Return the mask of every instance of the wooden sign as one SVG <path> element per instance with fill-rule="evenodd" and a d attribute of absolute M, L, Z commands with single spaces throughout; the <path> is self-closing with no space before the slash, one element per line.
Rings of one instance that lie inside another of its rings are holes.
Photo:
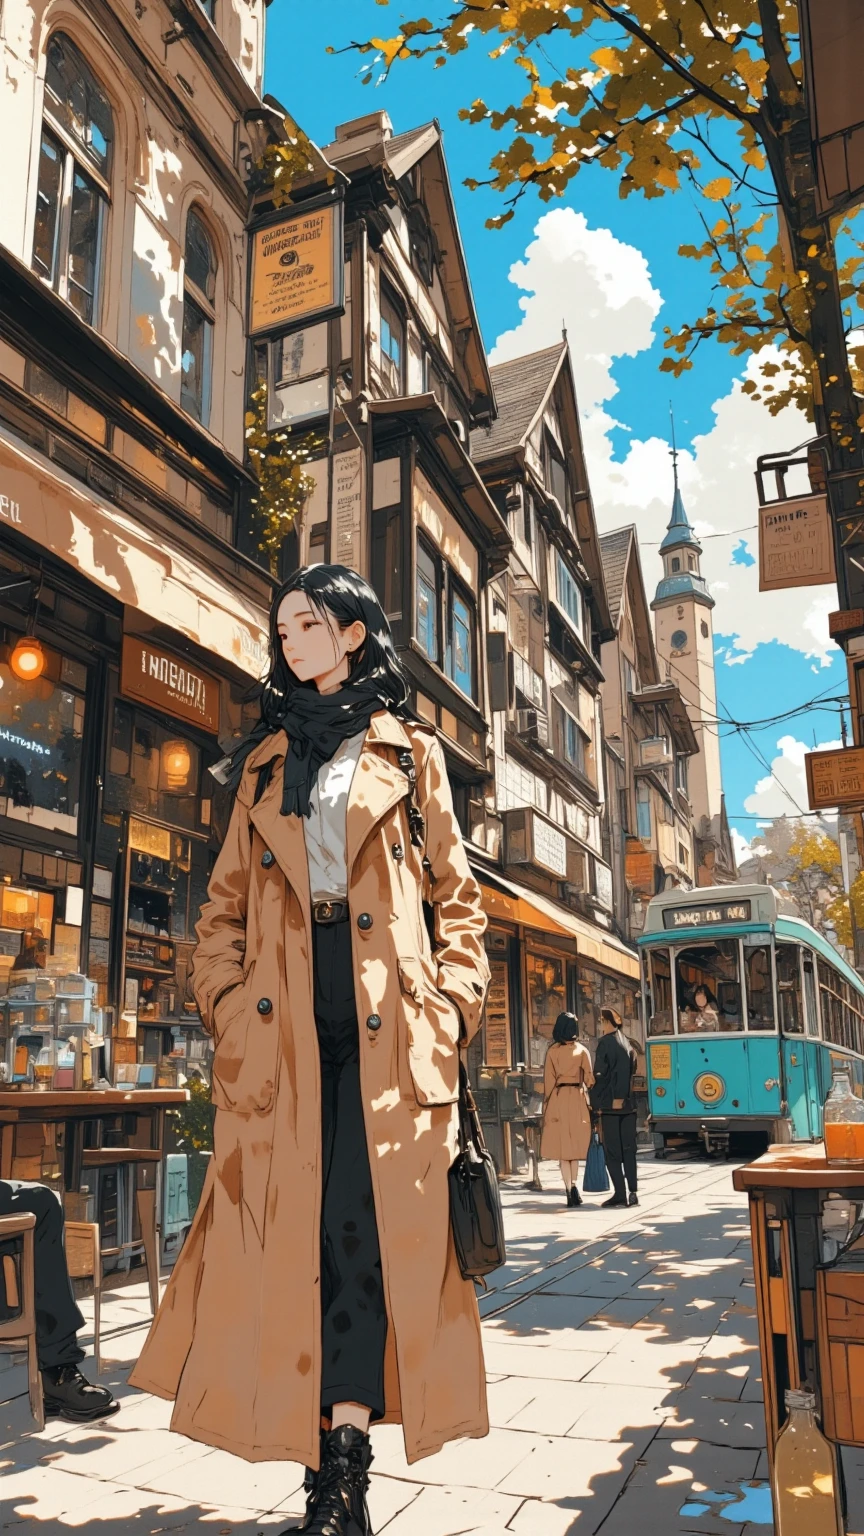
<path fill-rule="evenodd" d="M 509 1068 L 511 1064 L 511 1044 L 508 965 L 506 959 L 490 958 L 490 982 L 485 1011 L 485 1042 L 484 1065 L 496 1068 Z"/>
<path fill-rule="evenodd" d="M 252 232 L 249 322 L 249 331 L 252 336 L 277 333 L 294 325 L 342 312 L 344 307 L 343 204 L 332 202 L 272 222 Z"/>
<path fill-rule="evenodd" d="M 810 809 L 815 811 L 839 809 L 864 806 L 864 747 L 850 747 L 809 753 L 804 756 Z"/>
<path fill-rule="evenodd" d="M 864 629 L 864 609 L 858 608 L 834 611 L 828 614 L 829 637 L 833 639 L 838 635 Z"/>
<path fill-rule="evenodd" d="M 213 734 L 219 734 L 219 682 L 216 678 L 185 658 L 181 660 L 139 636 L 125 635 L 123 639 L 121 669 L 121 691 L 127 696 L 163 711 Z"/>
<path fill-rule="evenodd" d="M 833 531 L 826 495 L 807 495 L 767 504 L 759 508 L 759 590 L 766 591 L 829 583 L 835 580 Z"/>

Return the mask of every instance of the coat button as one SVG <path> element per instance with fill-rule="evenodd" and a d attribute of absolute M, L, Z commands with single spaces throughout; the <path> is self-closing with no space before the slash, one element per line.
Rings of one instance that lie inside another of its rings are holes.
<path fill-rule="evenodd" d="M 262 1015 L 269 1015 L 272 1011 L 272 1002 L 269 998 L 263 997 L 259 999 L 257 1006 L 257 1011 Z"/>
<path fill-rule="evenodd" d="M 402 844 L 397 842 L 392 845 L 391 852 L 393 859 L 398 862 L 404 860 L 404 850 Z"/>
<path fill-rule="evenodd" d="M 357 919 L 357 925 L 360 930 L 367 931 L 373 927 L 373 920 L 372 915 L 366 912 L 361 912 Z"/>
<path fill-rule="evenodd" d="M 264 851 L 261 857 L 261 865 L 266 869 L 271 868 L 275 862 L 275 855 L 268 849 Z"/>
<path fill-rule="evenodd" d="M 374 1013 L 369 1015 L 366 1021 L 366 1025 L 367 1029 L 373 1032 L 377 1032 L 381 1027 L 382 1022 L 381 1017 L 377 1014 Z"/>

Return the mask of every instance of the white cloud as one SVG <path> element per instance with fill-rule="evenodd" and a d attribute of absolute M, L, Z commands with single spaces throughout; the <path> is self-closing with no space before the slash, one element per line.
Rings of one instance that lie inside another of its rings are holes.
<path fill-rule="evenodd" d="M 632 439 L 622 462 L 613 459 L 612 428 L 622 425 L 607 407 L 619 390 L 612 373 L 616 358 L 637 355 L 653 345 L 655 320 L 663 303 L 642 253 L 604 229 L 591 229 L 583 214 L 564 207 L 542 215 L 523 259 L 510 269 L 510 280 L 524 291 L 520 324 L 499 336 L 490 356 L 493 364 L 553 344 L 567 325 L 592 490 L 601 532 L 633 520 L 639 528 L 648 597 L 661 571 L 656 549 L 668 522 L 673 489 L 668 443 L 660 438 Z M 796 408 L 789 407 L 775 417 L 741 391 L 742 380 L 759 375 L 753 358 L 741 378 L 713 406 L 714 426 L 679 455 L 679 477 L 687 511 L 698 535 L 732 534 L 705 538 L 702 568 L 716 600 L 715 632 L 733 638 L 724 658 L 727 665 L 748 661 L 757 645 L 777 639 L 828 666 L 837 651 L 828 639 L 826 614 L 837 602 L 834 587 L 805 588 L 773 593 L 758 592 L 758 565 L 732 561 L 733 552 L 743 544 L 753 559 L 757 558 L 755 463 L 760 454 L 792 448 L 812 435 L 813 428 Z"/>
<path fill-rule="evenodd" d="M 736 827 L 731 827 L 730 830 L 736 862 L 739 867 L 756 852 L 761 851 L 752 849 L 750 844 L 744 836 L 740 833 Z"/>
<path fill-rule="evenodd" d="M 785 735 L 777 740 L 778 755 L 771 761 L 771 773 L 757 780 L 753 792 L 744 800 L 744 808 L 747 813 L 769 819 L 784 815 L 795 817 L 809 810 L 804 762 L 805 754 L 813 749 L 791 735 Z M 838 748 L 842 745 L 840 741 L 827 741 L 818 744 L 820 750 Z"/>

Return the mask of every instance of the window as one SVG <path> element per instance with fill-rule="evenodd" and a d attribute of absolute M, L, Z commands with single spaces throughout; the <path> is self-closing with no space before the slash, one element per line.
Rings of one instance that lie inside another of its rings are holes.
<path fill-rule="evenodd" d="M 570 502 L 569 487 L 565 465 L 560 450 L 548 432 L 545 436 L 545 475 L 547 487 L 555 497 L 563 513 L 570 511 Z"/>
<path fill-rule="evenodd" d="M 746 983 L 748 1028 L 752 1030 L 773 1030 L 775 1025 L 770 947 L 750 936 L 744 938 L 744 967 Z"/>
<path fill-rule="evenodd" d="M 44 670 L 36 682 L 19 680 L 7 661 L 0 662 L 0 809 L 8 819 L 71 836 L 77 835 L 85 710 L 86 668 L 43 645 Z"/>
<path fill-rule="evenodd" d="M 648 1016 L 648 1035 L 672 1034 L 673 1030 L 672 997 L 670 954 L 669 949 L 650 949 L 647 957 L 649 966 L 647 1008 Z"/>
<path fill-rule="evenodd" d="M 677 753 L 675 759 L 675 777 L 676 787 L 681 793 L 686 795 L 688 790 L 688 759 L 686 755 L 681 753 Z"/>
<path fill-rule="evenodd" d="M 437 664 L 439 660 L 439 596 L 438 563 L 423 541 L 418 539 L 416 569 L 416 638 L 427 657 Z"/>
<path fill-rule="evenodd" d="M 695 561 L 693 556 L 689 554 L 688 559 L 688 569 L 692 571 L 695 569 Z"/>
<path fill-rule="evenodd" d="M 105 806 L 110 810 L 131 807 L 135 812 L 188 831 L 197 831 L 201 817 L 202 754 L 198 746 L 178 729 L 167 727 L 118 701 L 114 707 L 105 792 Z M 131 784 L 117 784 L 123 778 Z"/>
<path fill-rule="evenodd" d="M 737 940 L 719 939 L 714 942 L 679 949 L 676 955 L 676 984 L 680 1033 L 740 1031 L 743 1027 Z"/>
<path fill-rule="evenodd" d="M 804 1033 L 804 1021 L 802 1008 L 801 979 L 799 967 L 799 950 L 796 945 L 777 943 L 776 948 L 776 963 L 779 1021 L 783 1033 L 800 1035 Z"/>
<path fill-rule="evenodd" d="M 674 556 L 671 561 L 671 568 L 673 573 L 679 572 L 681 568 L 680 558 Z"/>
<path fill-rule="evenodd" d="M 532 544 L 532 527 L 533 499 L 528 492 L 523 492 L 523 535 L 526 546 L 531 550 Z"/>
<path fill-rule="evenodd" d="M 472 608 L 451 581 L 448 608 L 448 637 L 446 663 L 447 676 L 469 697 L 474 697 L 474 628 Z"/>
<path fill-rule="evenodd" d="M 104 225 L 109 196 L 113 124 L 109 102 L 77 48 L 63 33 L 53 35 L 47 49 L 43 125 L 39 159 L 32 267 L 63 298 L 68 301 L 87 324 L 95 324 L 98 316 Z"/>
<path fill-rule="evenodd" d="M 651 817 L 650 790 L 646 784 L 639 782 L 636 789 L 637 836 L 644 841 L 651 842 Z"/>
<path fill-rule="evenodd" d="M 629 659 L 625 656 L 623 660 L 625 693 L 627 695 L 634 694 L 639 691 L 638 686 L 638 679 L 633 666 Z"/>
<path fill-rule="evenodd" d="M 563 758 L 581 773 L 585 773 L 585 753 L 584 736 L 575 718 L 556 701 L 555 706 L 557 748 Z"/>
<path fill-rule="evenodd" d="M 215 23 L 215 0 L 198 0 L 198 2 L 210 21 Z"/>
<path fill-rule="evenodd" d="M 381 297 L 380 338 L 380 367 L 383 381 L 390 396 L 398 397 L 403 394 L 404 323 L 394 304 L 384 292 Z"/>
<path fill-rule="evenodd" d="M 197 212 L 191 208 L 187 217 L 184 259 L 184 301 L 181 364 L 181 406 L 205 427 L 209 423 L 212 367 L 212 346 L 215 317 L 214 307 L 217 264 L 210 236 Z"/>
<path fill-rule="evenodd" d="M 581 632 L 581 594 L 578 585 L 560 555 L 556 553 L 556 585 L 557 599 L 562 609 L 577 630 Z"/>

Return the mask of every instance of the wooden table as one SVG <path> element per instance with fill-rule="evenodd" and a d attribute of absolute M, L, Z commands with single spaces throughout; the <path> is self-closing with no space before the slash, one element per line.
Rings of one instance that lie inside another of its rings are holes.
<path fill-rule="evenodd" d="M 16 1144 L 19 1128 L 62 1124 L 64 1128 L 62 1176 L 63 1194 L 78 1194 L 86 1168 L 132 1165 L 136 1168 L 136 1208 L 141 1230 L 153 1311 L 158 1304 L 159 1235 L 157 1173 L 164 1156 L 165 1111 L 188 1101 L 186 1089 L 112 1089 L 80 1091 L 0 1091 L 0 1178 L 39 1178 L 36 1169 L 16 1167 Z M 118 1250 L 102 1248 L 103 1258 Z"/>
<path fill-rule="evenodd" d="M 837 1444 L 864 1445 L 864 1376 L 858 1364 L 864 1340 L 864 1247 L 861 1240 L 845 1252 L 843 1264 L 825 1263 L 822 1223 L 824 1201 L 832 1197 L 864 1203 L 864 1167 L 829 1165 L 822 1142 L 774 1146 L 754 1162 L 733 1171 L 733 1187 L 748 1194 L 755 1275 L 769 1463 L 773 1474 L 774 1447 L 785 1418 L 785 1390 L 802 1388 L 816 1392 L 825 1436 Z"/>

